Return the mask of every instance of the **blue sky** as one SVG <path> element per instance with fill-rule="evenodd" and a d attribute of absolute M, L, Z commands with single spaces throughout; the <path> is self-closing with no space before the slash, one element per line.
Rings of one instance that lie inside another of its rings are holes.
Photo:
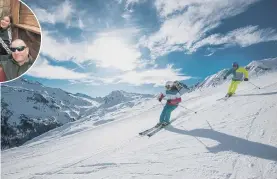
<path fill-rule="evenodd" d="M 229 68 L 234 60 L 244 66 L 253 60 L 259 60 L 273 57 L 277 57 L 277 32 L 276 13 L 277 2 L 273 0 L 169 0 L 91 0 L 67 0 L 63 1 L 25 0 L 24 2 L 34 11 L 42 26 L 42 46 L 39 58 L 35 64 L 24 77 L 31 80 L 36 80 L 47 86 L 60 88 L 73 93 L 79 92 L 94 96 L 103 96 L 114 90 L 122 90 L 143 93 L 156 93 L 162 90 L 165 82 L 169 80 L 179 80 L 187 84 L 191 85 L 224 68 Z"/>

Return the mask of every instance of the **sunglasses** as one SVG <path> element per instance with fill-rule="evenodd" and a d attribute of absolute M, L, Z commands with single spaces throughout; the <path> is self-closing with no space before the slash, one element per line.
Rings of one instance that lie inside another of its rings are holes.
<path fill-rule="evenodd" d="M 17 47 L 12 47 L 9 49 L 13 52 L 16 52 L 16 50 L 20 52 L 24 50 L 26 47 L 24 46 L 21 46 Z"/>

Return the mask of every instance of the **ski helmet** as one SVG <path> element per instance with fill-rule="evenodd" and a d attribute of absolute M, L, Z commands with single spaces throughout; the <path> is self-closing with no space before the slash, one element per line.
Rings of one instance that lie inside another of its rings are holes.
<path fill-rule="evenodd" d="M 238 68 L 239 66 L 237 62 L 233 62 L 232 66 Z"/>
<path fill-rule="evenodd" d="M 165 85 L 165 88 L 168 89 L 172 88 L 172 87 L 174 83 L 171 81 L 167 81 Z"/>

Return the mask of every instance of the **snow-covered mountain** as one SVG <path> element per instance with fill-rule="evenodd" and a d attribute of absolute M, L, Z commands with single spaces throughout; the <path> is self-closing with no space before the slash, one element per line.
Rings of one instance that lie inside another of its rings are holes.
<path fill-rule="evenodd" d="M 255 75 L 260 75 L 268 72 L 275 71 L 277 70 L 277 58 L 268 58 L 270 59 L 266 59 L 257 61 L 253 61 L 249 64 L 246 67 L 246 68 L 249 72 L 250 74 Z"/>
<path fill-rule="evenodd" d="M 248 70 L 249 74 L 249 77 L 257 76 L 268 72 L 276 71 L 277 69 L 277 58 L 271 58 L 262 60 L 254 61 L 253 61 L 246 66 L 244 67 Z M 204 81 L 198 84 L 196 89 L 202 88 L 213 87 L 214 87 L 221 84 L 225 82 L 225 80 L 223 80 L 224 75 L 228 72 L 228 69 L 223 69 L 217 73 L 206 77 Z M 227 80 L 231 78 L 231 75 L 230 75 Z"/>
<path fill-rule="evenodd" d="M 234 96 L 225 101 L 216 100 L 224 96 L 229 84 L 225 83 L 211 89 L 207 88 L 182 95 L 183 101 L 177 109 L 173 111 L 171 118 L 174 122 L 150 138 L 146 136 L 139 136 L 138 133 L 153 126 L 157 123 L 163 107 L 157 100 L 149 100 L 149 103 L 136 105 L 137 112 L 125 110 L 124 118 L 118 115 L 114 121 L 104 125 L 94 126 L 86 117 L 47 132 L 19 147 L 2 151 L 1 160 L 2 178 L 9 179 L 57 179 L 80 178 L 84 179 L 99 178 L 112 179 L 116 178 L 171 179 L 277 179 L 277 86 L 277 71 L 256 77 L 252 76 L 250 81 L 263 88 L 259 89 L 248 83 L 242 83 Z M 149 110 L 145 110 L 150 106 L 154 106 Z M 195 115 L 191 110 L 198 111 Z"/>
<path fill-rule="evenodd" d="M 224 75 L 228 72 L 228 69 L 224 69 L 215 74 L 209 76 L 205 78 L 205 80 L 197 86 L 199 88 L 214 87 L 220 84 L 222 84 Z"/>
<path fill-rule="evenodd" d="M 152 95 L 148 95 L 132 93 L 128 93 L 121 90 L 119 91 L 112 91 L 110 94 L 103 98 L 103 101 L 101 107 L 107 108 L 113 106 L 117 105 L 121 103 L 125 103 L 134 101 L 139 100 L 142 98 L 147 97 L 153 97 Z M 134 103 L 128 103 L 130 106 L 136 104 Z"/>
<path fill-rule="evenodd" d="M 80 119 L 81 118 L 88 117 L 91 119 L 99 120 L 104 119 L 106 114 L 114 112 L 118 113 L 123 109 L 130 108 L 144 100 L 153 98 L 152 95 L 129 93 L 122 91 L 114 91 L 104 97 L 93 98 L 87 95 L 79 93 L 75 94 L 70 93 L 57 88 L 52 88 L 44 86 L 37 82 L 33 82 L 22 78 L 1 86 L 1 108 L 2 148 L 9 146 L 19 145 L 28 140 L 49 130 Z"/>

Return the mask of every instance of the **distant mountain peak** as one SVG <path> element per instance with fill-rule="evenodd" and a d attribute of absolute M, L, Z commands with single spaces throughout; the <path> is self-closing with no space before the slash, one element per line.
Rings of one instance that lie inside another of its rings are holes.
<path fill-rule="evenodd" d="M 82 93 L 77 93 L 73 95 L 86 98 L 93 100 L 93 99 L 95 99 L 90 96 Z"/>
<path fill-rule="evenodd" d="M 123 95 L 127 93 L 121 90 L 116 90 L 111 92 L 105 97 L 116 96 L 123 96 L 121 97 L 125 96 Z"/>
<path fill-rule="evenodd" d="M 20 81 L 26 83 L 30 84 L 34 84 L 43 86 L 40 82 L 36 81 L 32 81 L 22 77 L 23 78 L 19 78 Z"/>

